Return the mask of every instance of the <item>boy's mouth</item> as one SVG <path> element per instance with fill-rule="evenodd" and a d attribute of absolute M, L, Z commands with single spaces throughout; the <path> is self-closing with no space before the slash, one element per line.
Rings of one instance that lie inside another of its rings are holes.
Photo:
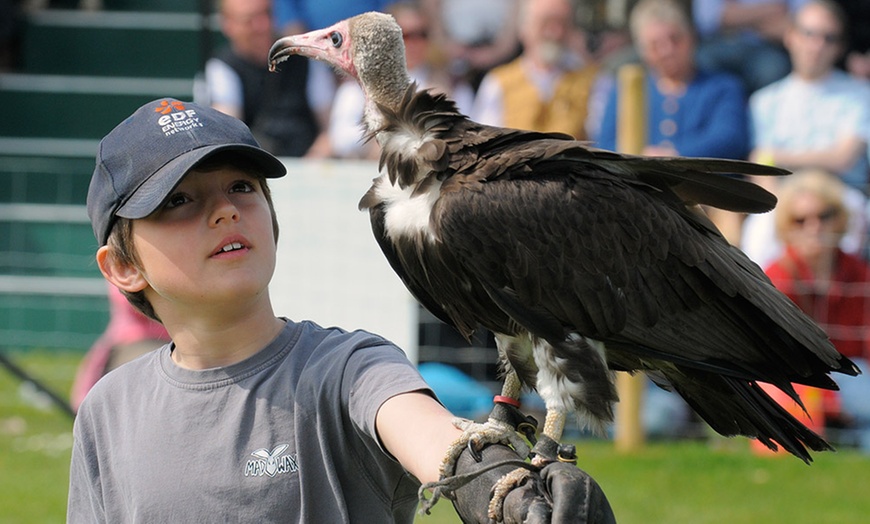
<path fill-rule="evenodd" d="M 241 249 L 244 247 L 242 243 L 238 242 L 233 242 L 223 247 L 219 252 L 229 252 Z"/>
<path fill-rule="evenodd" d="M 237 236 L 234 238 L 228 238 L 223 240 L 222 246 L 213 251 L 212 256 L 226 254 L 247 249 L 249 249 L 248 242 L 243 238 Z"/>

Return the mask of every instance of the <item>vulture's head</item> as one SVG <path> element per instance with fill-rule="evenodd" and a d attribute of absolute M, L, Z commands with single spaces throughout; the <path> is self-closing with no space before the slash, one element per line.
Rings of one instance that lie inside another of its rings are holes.
<path fill-rule="evenodd" d="M 297 54 L 329 63 L 337 70 L 354 78 L 359 82 L 369 100 L 394 108 L 410 83 L 405 60 L 405 51 L 401 29 L 392 16 L 376 12 L 368 12 L 337 23 L 327 28 L 282 38 L 275 42 L 269 53 L 269 67 L 273 71 L 278 64 L 293 54 Z"/>

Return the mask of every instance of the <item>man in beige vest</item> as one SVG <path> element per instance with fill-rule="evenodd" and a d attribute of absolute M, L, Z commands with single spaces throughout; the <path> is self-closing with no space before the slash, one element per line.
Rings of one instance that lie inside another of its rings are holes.
<path fill-rule="evenodd" d="M 575 24 L 575 6 L 572 0 L 520 0 L 519 36 L 523 46 L 523 53 L 511 62 L 495 68 L 485 76 L 478 91 L 472 114 L 473 119 L 486 124 L 515 128 L 549 132 L 563 132 L 582 140 L 586 138 L 585 125 L 589 95 L 597 68 L 588 61 L 582 35 Z"/>

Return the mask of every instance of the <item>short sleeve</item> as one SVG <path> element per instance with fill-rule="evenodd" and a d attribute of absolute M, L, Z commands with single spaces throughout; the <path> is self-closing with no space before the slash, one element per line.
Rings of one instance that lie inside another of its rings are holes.
<path fill-rule="evenodd" d="M 400 349 L 390 345 L 361 347 L 349 358 L 345 373 L 345 382 L 350 385 L 348 402 L 350 416 L 355 426 L 365 434 L 377 440 L 375 422 L 378 411 L 385 401 L 397 395 L 417 391 L 431 391 L 417 370 Z"/>

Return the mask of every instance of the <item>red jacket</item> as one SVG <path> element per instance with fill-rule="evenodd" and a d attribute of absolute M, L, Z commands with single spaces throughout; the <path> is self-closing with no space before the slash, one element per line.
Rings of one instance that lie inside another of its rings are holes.
<path fill-rule="evenodd" d="M 774 285 L 784 293 L 823 328 L 839 351 L 847 357 L 870 357 L 870 267 L 858 257 L 837 250 L 834 274 L 830 283 L 817 283 L 809 267 L 789 248 L 782 257 L 767 268 L 766 272 Z"/>

